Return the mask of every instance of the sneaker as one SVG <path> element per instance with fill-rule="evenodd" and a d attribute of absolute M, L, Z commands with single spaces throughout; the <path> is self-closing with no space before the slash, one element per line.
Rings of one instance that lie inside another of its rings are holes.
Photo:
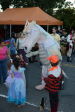
<path fill-rule="evenodd" d="M 34 88 L 38 90 L 43 90 L 45 87 L 45 85 L 40 84 L 42 85 L 38 85 Z"/>

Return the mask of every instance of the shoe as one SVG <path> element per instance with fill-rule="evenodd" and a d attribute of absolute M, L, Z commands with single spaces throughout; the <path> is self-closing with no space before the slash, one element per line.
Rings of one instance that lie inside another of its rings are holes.
<path fill-rule="evenodd" d="M 69 57 L 67 57 L 67 62 L 69 62 Z"/>
<path fill-rule="evenodd" d="M 69 61 L 72 62 L 71 56 L 70 58 L 69 56 Z"/>
<path fill-rule="evenodd" d="M 67 57 L 67 62 L 72 62 L 72 61 L 71 57 Z"/>
<path fill-rule="evenodd" d="M 38 90 L 43 90 L 45 87 L 45 85 L 40 84 L 42 85 L 38 85 L 34 88 Z"/>
<path fill-rule="evenodd" d="M 40 111 L 44 111 L 45 107 L 45 102 L 44 97 L 42 97 L 40 105 Z"/>
<path fill-rule="evenodd" d="M 25 104 L 17 104 L 19 105 L 15 105 L 20 108 L 21 107 L 25 106 Z"/>

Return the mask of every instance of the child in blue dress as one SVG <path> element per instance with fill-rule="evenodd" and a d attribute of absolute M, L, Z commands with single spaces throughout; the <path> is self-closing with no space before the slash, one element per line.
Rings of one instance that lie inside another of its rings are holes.
<path fill-rule="evenodd" d="M 9 71 L 12 71 L 8 74 L 11 74 L 7 77 L 6 82 L 8 85 L 9 81 L 11 86 L 8 87 L 8 100 L 9 102 L 13 102 L 18 105 L 22 105 L 26 103 L 26 84 L 25 73 L 24 75 L 25 68 L 20 67 L 19 59 L 15 57 L 13 60 L 13 65 L 11 66 L 11 70 Z M 12 81 L 10 81 L 8 80 L 10 75 L 11 78 L 9 78 L 14 80 Z"/>

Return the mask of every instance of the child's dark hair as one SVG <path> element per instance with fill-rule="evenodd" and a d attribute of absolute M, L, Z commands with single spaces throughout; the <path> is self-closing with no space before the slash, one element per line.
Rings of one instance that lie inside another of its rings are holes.
<path fill-rule="evenodd" d="M 15 67 L 17 71 L 20 65 L 20 61 L 16 56 L 13 60 L 13 64 Z"/>
<path fill-rule="evenodd" d="M 57 66 L 59 62 L 59 61 L 56 63 L 52 63 L 51 61 L 51 66 Z"/>

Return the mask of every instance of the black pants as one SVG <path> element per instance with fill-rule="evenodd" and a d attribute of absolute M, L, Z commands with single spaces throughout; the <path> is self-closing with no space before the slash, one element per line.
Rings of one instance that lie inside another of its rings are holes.
<path fill-rule="evenodd" d="M 55 93 L 49 92 L 49 98 L 50 102 L 51 112 L 57 112 L 59 100 L 58 92 Z"/>

